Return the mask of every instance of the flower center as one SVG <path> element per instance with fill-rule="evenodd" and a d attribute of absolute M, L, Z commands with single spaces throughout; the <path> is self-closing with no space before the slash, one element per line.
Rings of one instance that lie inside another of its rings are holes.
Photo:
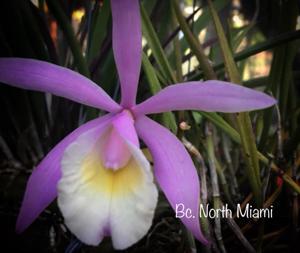
<path fill-rule="evenodd" d="M 131 154 L 127 146 L 122 138 L 116 130 L 116 129 L 112 128 L 106 140 L 104 145 L 103 156 L 102 158 L 105 168 L 114 170 L 114 171 L 119 169 L 125 166 L 129 161 L 131 157 Z"/>
<path fill-rule="evenodd" d="M 105 168 L 110 169 L 114 171 L 126 166 L 129 161 L 130 161 L 131 157 L 131 153 L 126 142 L 129 142 L 135 146 L 139 146 L 138 139 L 134 126 L 134 121 L 132 113 L 128 110 L 123 110 L 122 112 L 115 116 L 114 120 L 113 120 L 111 129 L 108 132 L 105 137 L 104 144 L 101 151 L 103 164 Z"/>

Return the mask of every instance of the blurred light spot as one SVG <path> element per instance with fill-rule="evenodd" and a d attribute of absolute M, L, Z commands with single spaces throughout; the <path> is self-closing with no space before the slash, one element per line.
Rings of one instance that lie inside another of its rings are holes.
<path fill-rule="evenodd" d="M 244 69 L 243 78 L 245 80 L 267 76 L 269 75 L 272 58 L 272 53 L 268 51 L 265 51 L 250 57 L 247 59 L 246 64 Z"/>
<path fill-rule="evenodd" d="M 245 22 L 242 16 L 243 15 L 236 14 L 238 13 L 234 13 L 232 17 L 233 25 L 234 28 L 240 28 L 244 26 L 245 24 Z"/>
<path fill-rule="evenodd" d="M 79 29 L 80 24 L 84 15 L 85 15 L 85 10 L 83 8 L 79 8 L 81 9 L 74 10 L 72 14 L 72 25 L 74 29 L 75 33 L 77 33 Z"/>
<path fill-rule="evenodd" d="M 146 39 L 143 37 L 142 38 L 142 47 L 144 47 L 147 43 Z"/>
<path fill-rule="evenodd" d="M 72 17 L 73 21 L 78 22 L 80 22 L 85 13 L 84 9 L 77 9 L 79 10 L 75 10 L 72 14 Z"/>
<path fill-rule="evenodd" d="M 31 0 L 32 3 L 37 7 L 38 7 L 38 0 Z"/>
<path fill-rule="evenodd" d="M 297 22 L 296 29 L 299 30 L 300 28 L 300 16 L 297 17 Z"/>
<path fill-rule="evenodd" d="M 186 8 L 185 6 L 184 12 L 189 15 L 191 15 L 194 11 L 193 6 L 187 6 Z"/>
<path fill-rule="evenodd" d="M 233 7 L 237 8 L 241 8 L 241 5 L 240 0 L 233 0 L 232 5 Z"/>

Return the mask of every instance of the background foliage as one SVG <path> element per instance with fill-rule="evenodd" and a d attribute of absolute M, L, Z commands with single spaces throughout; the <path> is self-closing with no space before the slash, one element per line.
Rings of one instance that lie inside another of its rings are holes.
<path fill-rule="evenodd" d="M 150 1 L 142 0 L 141 5 L 144 50 L 138 96 L 138 102 L 143 100 L 163 87 L 179 81 L 210 79 L 228 80 L 269 93 L 278 98 L 278 106 L 262 111 L 235 115 L 195 112 L 166 113 L 153 118 L 172 130 L 182 141 L 190 152 L 198 169 L 201 186 L 202 202 L 217 208 L 227 203 L 233 210 L 237 203 L 249 203 L 257 207 L 273 207 L 275 216 L 271 219 L 201 219 L 202 228 L 212 243 L 211 248 L 200 245 L 179 222 L 162 194 L 152 227 L 143 240 L 124 252 L 247 252 L 299 252 L 299 167 L 300 163 L 299 142 L 300 137 L 299 106 L 299 37 L 299 0 L 248 0 L 182 1 L 178 0 Z M 27 179 L 34 167 L 54 145 L 68 133 L 82 123 L 98 116 L 102 112 L 47 94 L 26 91 L 0 85 L 0 96 L 1 119 L 0 128 L 0 239 L 3 252 L 114 252 L 108 238 L 98 247 L 87 247 L 76 240 L 68 231 L 54 202 L 23 235 L 15 235 L 14 227 Z M 120 97 L 120 90 L 111 47 L 111 15 L 109 1 L 25 0 L 1 1 L 0 16 L 0 56 L 35 58 L 71 68 L 92 79 L 118 101 Z"/>

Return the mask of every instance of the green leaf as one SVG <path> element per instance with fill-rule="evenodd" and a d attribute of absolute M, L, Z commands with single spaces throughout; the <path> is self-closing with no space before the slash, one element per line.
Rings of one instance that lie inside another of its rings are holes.
<path fill-rule="evenodd" d="M 99 4 L 96 4 L 94 12 L 92 19 L 92 24 L 90 30 L 88 41 L 88 48 L 87 57 L 89 64 L 99 52 L 100 48 L 107 33 L 108 21 L 109 21 L 110 13 L 110 1 L 104 1 L 102 6 L 100 8 Z"/>
<path fill-rule="evenodd" d="M 240 143 L 241 142 L 240 138 L 239 133 L 224 120 L 221 116 L 216 113 L 210 112 L 212 113 L 205 112 L 201 112 L 201 114 L 212 122 L 219 128 L 224 131 L 227 135 L 231 137 L 231 139 L 235 141 L 236 143 Z"/>
<path fill-rule="evenodd" d="M 142 25 L 143 33 L 151 50 L 154 57 L 165 79 L 167 80 L 168 84 L 175 83 L 176 83 L 176 79 L 169 63 L 160 43 L 157 35 L 145 10 L 143 6 L 143 4 L 141 4 L 141 9 Z"/>
<path fill-rule="evenodd" d="M 60 6 L 59 1 L 53 0 L 46 0 L 48 7 L 55 17 L 60 27 L 63 31 L 72 52 L 73 53 L 74 61 L 80 73 L 88 77 L 90 76 L 89 71 L 86 60 L 83 56 L 79 43 L 77 40 L 70 22 Z"/>
<path fill-rule="evenodd" d="M 252 129 L 250 117 L 248 113 L 239 113 L 236 117 L 241 140 L 242 148 L 247 167 L 247 172 L 255 199 L 258 207 L 262 207 L 262 199 L 261 184 L 259 164 L 257 155 L 257 151 L 254 134 Z M 242 83 L 240 75 L 227 40 L 221 23 L 217 13 L 211 0 L 208 0 L 209 5 L 218 38 L 222 53 L 225 65 L 226 71 L 231 81 L 238 84 Z"/>
<path fill-rule="evenodd" d="M 291 91 L 293 86 L 293 79 L 292 66 L 299 47 L 299 41 L 291 41 L 275 48 L 273 52 L 273 57 L 268 82 L 269 86 L 268 87 L 274 96 L 278 99 L 279 109 L 282 119 L 281 117 L 282 122 L 286 122 L 287 118 L 289 118 L 291 113 L 289 110 L 294 106 L 289 106 L 295 95 L 295 93 Z M 296 31 L 297 19 L 298 16 L 297 1 L 289 1 L 288 3 L 284 2 L 281 6 L 275 5 L 273 11 L 277 21 L 277 23 L 281 32 L 287 32 Z M 264 126 L 261 138 L 259 144 L 260 149 L 269 152 L 270 145 L 267 145 L 267 141 L 270 134 L 269 128 L 270 129 L 272 122 L 272 112 L 270 108 L 264 112 Z M 288 17 L 285 13 L 289 13 Z"/>
<path fill-rule="evenodd" d="M 211 21 L 211 15 L 209 11 L 208 6 L 203 6 L 205 7 L 201 8 L 202 12 L 198 19 L 194 21 L 193 26 L 193 32 L 194 34 L 198 34 L 204 29 L 208 26 Z M 229 4 L 229 1 L 227 0 L 220 0 L 215 3 L 215 7 L 218 12 Z M 189 44 L 187 41 L 185 37 L 183 37 L 180 41 L 182 52 L 184 52 L 189 48 Z"/>
<path fill-rule="evenodd" d="M 142 59 L 142 65 L 147 79 L 149 83 L 150 89 L 153 95 L 160 91 L 161 90 L 161 86 L 159 81 L 156 75 L 155 71 L 150 62 L 148 59 L 148 57 L 143 52 Z M 175 118 L 173 113 L 171 112 L 165 112 L 167 113 L 163 113 L 162 116 L 163 124 L 167 127 L 174 133 L 178 132 L 177 131 L 177 126 Z"/>
<path fill-rule="evenodd" d="M 238 144 L 241 144 L 241 139 L 239 133 L 232 127 L 221 117 L 217 114 L 215 113 L 211 113 L 201 112 L 202 115 L 207 118 L 219 128 L 223 131 L 234 141 Z M 300 187 L 290 176 L 285 173 L 282 177 L 284 181 L 291 189 L 299 194 L 300 194 Z M 264 156 L 263 154 L 258 151 L 257 152 L 257 156 L 258 158 L 263 164 L 267 166 L 271 166 L 272 170 L 277 173 L 281 173 L 280 169 L 273 163 L 270 164 L 270 163 L 269 159 Z"/>
<path fill-rule="evenodd" d="M 46 49 L 45 44 L 43 40 L 43 38 L 39 28 L 37 24 L 37 20 L 34 17 L 32 11 L 30 7 L 29 2 L 23 1 L 22 1 L 18 3 L 20 11 L 22 11 L 22 18 L 24 21 L 24 25 L 29 38 L 31 44 L 38 58 L 42 60 L 49 60 L 49 55 Z"/>
<path fill-rule="evenodd" d="M 205 56 L 204 51 L 198 40 L 194 35 L 187 24 L 183 15 L 182 14 L 179 4 L 177 0 L 172 0 L 172 6 L 176 15 L 178 21 L 187 41 L 190 46 L 191 49 L 196 56 L 200 64 L 200 67 L 203 71 L 206 78 L 207 79 L 216 79 L 216 76 L 209 62 L 207 57 Z"/>
<path fill-rule="evenodd" d="M 296 30 L 298 31 L 283 33 L 267 40 L 250 47 L 234 55 L 234 59 L 236 62 L 240 61 L 264 51 L 271 49 L 275 47 L 286 43 L 287 42 L 296 40 L 300 39 L 300 30 Z M 203 72 L 199 72 L 201 73 L 196 73 L 188 79 L 191 80 L 198 80 L 203 76 Z M 216 71 L 221 69 L 224 68 L 224 62 L 221 62 L 214 65 L 213 64 L 213 69 Z"/>
<path fill-rule="evenodd" d="M 233 39 L 233 43 L 232 48 L 234 53 L 238 48 L 247 35 L 253 27 L 253 26 L 252 22 L 251 24 L 239 29 L 238 30 L 238 31 L 234 37 Z"/>

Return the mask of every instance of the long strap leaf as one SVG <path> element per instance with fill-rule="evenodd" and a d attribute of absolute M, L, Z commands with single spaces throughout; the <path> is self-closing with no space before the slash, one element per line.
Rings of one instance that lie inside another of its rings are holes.
<path fill-rule="evenodd" d="M 257 206 L 262 206 L 262 198 L 260 173 L 259 164 L 256 145 L 255 138 L 251 124 L 251 120 L 248 113 L 239 113 L 236 117 L 239 131 L 241 139 L 242 148 L 247 167 L 247 173 L 252 189 L 256 202 Z M 212 16 L 216 31 L 219 41 L 224 61 L 226 71 L 231 81 L 238 84 L 241 84 L 241 78 L 235 62 L 221 23 L 217 13 L 211 0 L 208 0 L 208 2 Z"/>

